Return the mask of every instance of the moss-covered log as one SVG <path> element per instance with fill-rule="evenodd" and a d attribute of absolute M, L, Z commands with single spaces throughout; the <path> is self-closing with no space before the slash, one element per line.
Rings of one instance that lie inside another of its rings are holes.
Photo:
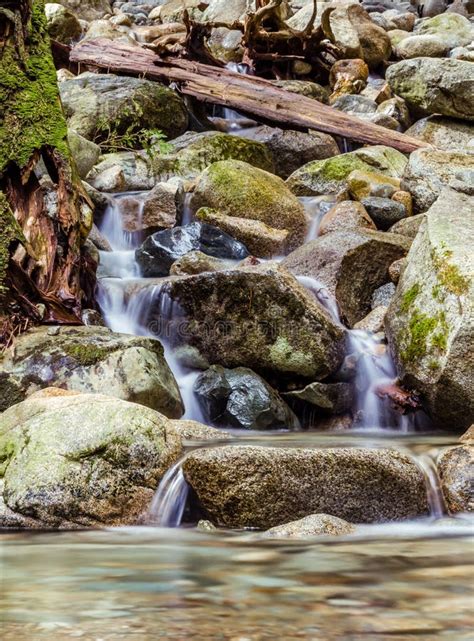
<path fill-rule="evenodd" d="M 58 94 L 54 64 L 52 59 L 42 0 L 21 0 L 0 6 L 0 216 L 1 220 L 0 253 L 0 341 L 6 341 L 12 329 L 12 319 L 31 318 L 36 321 L 50 322 L 79 323 L 83 296 L 81 280 L 81 245 L 91 223 L 92 210 L 70 157 L 67 141 L 67 129 Z"/>

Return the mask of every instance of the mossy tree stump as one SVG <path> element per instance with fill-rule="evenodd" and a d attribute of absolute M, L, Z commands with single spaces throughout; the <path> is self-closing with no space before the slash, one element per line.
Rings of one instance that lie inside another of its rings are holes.
<path fill-rule="evenodd" d="M 79 323 L 86 288 L 86 282 L 94 271 L 85 269 L 81 246 L 92 220 L 92 209 L 71 159 L 67 141 L 67 128 L 59 98 L 49 39 L 47 34 L 43 0 L 21 0 L 0 5 L 0 324 L 0 342 L 6 342 L 17 324 L 29 318 L 37 322 Z"/>

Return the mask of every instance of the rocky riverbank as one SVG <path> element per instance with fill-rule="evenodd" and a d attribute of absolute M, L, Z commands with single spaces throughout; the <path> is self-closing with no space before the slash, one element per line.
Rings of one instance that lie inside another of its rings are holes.
<path fill-rule="evenodd" d="M 187 441 L 218 441 L 266 430 L 277 440 L 276 430 L 325 433 L 428 431 L 449 433 L 453 448 L 437 447 L 420 461 L 417 452 L 404 452 L 402 445 L 299 448 L 231 444 L 192 452 L 182 462 L 179 482 L 191 490 L 185 517 L 194 524 L 203 517 L 217 527 L 271 529 L 271 536 L 349 534 L 360 524 L 433 517 L 432 491 L 447 515 L 474 509 L 467 478 L 474 454 L 469 433 L 455 443 L 474 421 L 473 332 L 474 178 L 474 87 L 472 3 L 459 1 L 433 10 L 427 1 L 421 18 L 412 4 L 385 1 L 337 3 L 327 19 L 339 57 L 325 74 L 295 64 L 278 85 L 358 117 L 360 127 L 369 122 L 412 135 L 427 146 L 407 155 L 385 144 L 360 146 L 318 131 L 286 130 L 183 98 L 177 89 L 141 78 L 58 69 L 58 85 L 68 125 L 69 145 L 94 215 L 85 221 L 84 257 L 97 271 L 96 306 L 83 312 L 83 326 L 38 325 L 19 335 L 0 356 L 0 526 L 19 528 L 71 528 L 146 523 L 153 496 L 166 473 L 183 459 Z M 186 8 L 194 20 L 231 23 L 253 8 L 252 3 L 182 0 L 119 2 L 66 0 L 45 6 L 50 36 L 65 45 L 98 37 L 123 40 L 136 47 L 158 47 L 163 38 L 185 31 Z M 211 29 L 207 46 L 223 64 L 242 65 L 244 54 L 235 30 L 219 26 Z M 314 3 L 290 0 L 282 3 L 282 19 L 292 29 L 303 30 Z M 318 2 L 318 20 L 328 3 Z"/>

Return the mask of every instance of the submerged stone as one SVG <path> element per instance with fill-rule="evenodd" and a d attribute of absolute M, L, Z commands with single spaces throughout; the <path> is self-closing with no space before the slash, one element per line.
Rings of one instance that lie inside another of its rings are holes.
<path fill-rule="evenodd" d="M 260 536 L 267 538 L 273 538 L 302 539 L 317 536 L 339 536 L 351 534 L 356 531 L 356 527 L 352 524 L 342 519 L 326 514 L 313 514 L 298 520 L 294 521 L 269 529 Z"/>

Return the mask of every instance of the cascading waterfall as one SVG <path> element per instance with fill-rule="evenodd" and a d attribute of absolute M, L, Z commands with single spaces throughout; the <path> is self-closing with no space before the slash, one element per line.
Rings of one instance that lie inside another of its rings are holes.
<path fill-rule="evenodd" d="M 182 469 L 182 459 L 168 470 L 161 481 L 152 501 L 148 515 L 148 524 L 164 527 L 179 527 L 182 520 L 189 492 L 189 487 L 185 479 Z"/>

